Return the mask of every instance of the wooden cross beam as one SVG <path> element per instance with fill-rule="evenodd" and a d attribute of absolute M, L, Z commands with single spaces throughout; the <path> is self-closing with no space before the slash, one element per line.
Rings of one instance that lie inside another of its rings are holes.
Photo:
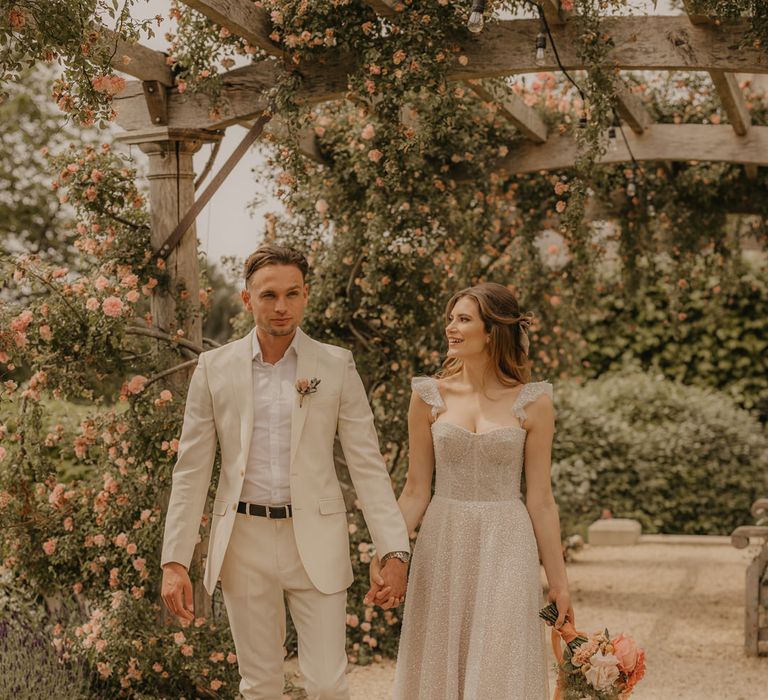
<path fill-rule="evenodd" d="M 378 14 L 384 17 L 392 17 L 405 8 L 404 4 L 398 0 L 363 0 L 369 6 Z"/>
<path fill-rule="evenodd" d="M 166 56 L 137 42 L 130 42 L 126 41 L 116 33 L 105 27 L 101 31 L 110 43 L 114 44 L 115 48 L 114 56 L 111 62 L 114 70 L 130 75 L 144 81 L 150 81 L 157 82 L 167 87 L 174 85 L 173 75 L 170 67 L 166 61 Z"/>
<path fill-rule="evenodd" d="M 560 0 L 539 0 L 539 4 L 542 9 L 547 22 L 550 27 L 563 25 L 572 11 L 564 11 L 561 6 Z"/>
<path fill-rule="evenodd" d="M 735 133 L 740 136 L 745 136 L 751 125 L 751 117 L 742 91 L 735 75 L 731 72 L 726 72 L 720 69 L 710 69 L 709 73 L 729 121 Z M 714 24 L 713 19 L 705 15 L 697 14 L 692 12 L 692 4 L 690 0 L 684 0 L 684 5 L 690 21 L 694 26 L 710 26 Z M 754 179 L 757 175 L 757 165 L 751 164 L 745 167 L 745 172 L 750 179 Z"/>
<path fill-rule="evenodd" d="M 645 129 L 653 123 L 653 119 L 640 98 L 629 90 L 627 86 L 617 78 L 616 85 L 616 110 L 620 116 L 636 134 L 640 134 L 644 133 Z"/>
<path fill-rule="evenodd" d="M 544 143 L 547 139 L 547 129 L 546 125 L 536 111 L 525 103 L 517 94 L 510 92 L 500 101 L 490 91 L 477 81 L 468 81 L 466 85 L 483 100 L 489 102 L 499 102 L 499 113 L 509 121 L 528 139 L 536 143 Z"/>
<path fill-rule="evenodd" d="M 752 127 L 744 138 L 736 135 L 729 125 L 669 124 L 653 124 L 647 128 L 642 136 L 628 130 L 625 135 L 636 161 L 698 161 L 742 163 L 768 167 L 768 127 Z M 523 173 L 571 168 L 574 164 L 579 146 L 571 136 L 552 136 L 545 143 L 538 145 L 530 143 L 521 143 L 510 149 L 510 153 L 498 162 L 497 168 L 512 173 Z M 602 156 L 599 162 L 606 164 L 624 163 L 633 160 L 622 139 L 617 141 L 616 148 Z"/>
<path fill-rule="evenodd" d="M 284 50 L 270 39 L 272 28 L 270 17 L 266 10 L 250 0 L 181 0 L 184 4 L 206 16 L 214 22 L 246 40 L 251 46 L 260 48 L 269 54 L 280 57 L 284 55 Z"/>

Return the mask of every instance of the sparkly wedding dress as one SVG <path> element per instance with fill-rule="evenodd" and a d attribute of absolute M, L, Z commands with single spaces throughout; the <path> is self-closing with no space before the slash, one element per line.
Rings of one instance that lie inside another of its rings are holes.
<path fill-rule="evenodd" d="M 414 550 L 407 591 L 393 696 L 394 700 L 546 700 L 548 693 L 544 625 L 537 614 L 543 602 L 537 545 L 530 519 L 521 497 L 520 488 L 526 432 L 522 427 L 502 427 L 478 434 L 438 418 L 445 408 L 436 379 L 418 376 L 412 380 L 413 389 L 432 409 L 436 480 L 435 492 L 424 517 Z M 526 406 L 543 394 L 552 395 L 551 383 L 525 383 L 511 409 L 522 425 Z"/>

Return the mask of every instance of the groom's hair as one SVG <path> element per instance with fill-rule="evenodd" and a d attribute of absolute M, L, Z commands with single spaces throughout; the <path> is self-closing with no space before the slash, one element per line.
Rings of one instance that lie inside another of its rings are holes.
<path fill-rule="evenodd" d="M 254 251 L 245 262 L 244 270 L 245 283 L 247 287 L 250 278 L 257 270 L 270 265 L 294 265 L 300 270 L 304 279 L 306 279 L 309 270 L 309 266 L 304 254 L 295 249 L 285 246 L 269 243 L 261 246 Z"/>

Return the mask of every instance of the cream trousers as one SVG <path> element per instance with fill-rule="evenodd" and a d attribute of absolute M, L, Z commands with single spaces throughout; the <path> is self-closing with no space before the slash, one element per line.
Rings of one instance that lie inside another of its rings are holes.
<path fill-rule="evenodd" d="M 283 653 L 286 631 L 286 601 L 297 632 L 299 667 L 306 681 L 306 690 L 310 700 L 350 700 L 345 674 L 346 666 L 346 591 L 328 595 L 318 591 L 307 576 L 297 551 L 291 519 L 275 519 L 237 514 L 220 574 L 223 596 L 236 649 L 241 680 L 240 691 L 245 700 L 281 700 L 284 686 Z"/>

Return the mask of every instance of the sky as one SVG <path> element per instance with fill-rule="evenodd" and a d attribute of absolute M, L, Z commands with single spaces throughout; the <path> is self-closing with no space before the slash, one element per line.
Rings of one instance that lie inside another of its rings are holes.
<path fill-rule="evenodd" d="M 207 254 L 209 261 L 216 262 L 224 256 L 245 257 L 261 243 L 264 228 L 264 214 L 282 212 L 282 205 L 271 194 L 270 182 L 259 181 L 252 170 L 263 162 L 263 154 L 257 149 L 253 149 L 244 156 L 197 219 L 197 231 L 202 251 Z M 233 126 L 226 130 L 220 151 L 209 180 L 221 166 L 246 133 L 245 127 Z M 159 14 L 167 18 L 170 7 L 170 0 L 137 0 L 132 14 L 137 18 L 149 18 Z M 658 0 L 655 11 L 653 0 L 635 0 L 632 4 L 637 11 L 649 14 L 678 14 L 670 10 L 670 0 Z M 171 26 L 167 19 L 152 39 L 144 38 L 142 43 L 157 50 L 163 50 L 168 47 L 163 35 Z M 206 145 L 195 155 L 195 169 L 199 174 L 208 158 L 211 147 Z M 140 165 L 146 162 L 145 156 L 136 147 L 131 152 Z M 249 206 L 257 197 L 262 203 L 254 209 Z"/>

